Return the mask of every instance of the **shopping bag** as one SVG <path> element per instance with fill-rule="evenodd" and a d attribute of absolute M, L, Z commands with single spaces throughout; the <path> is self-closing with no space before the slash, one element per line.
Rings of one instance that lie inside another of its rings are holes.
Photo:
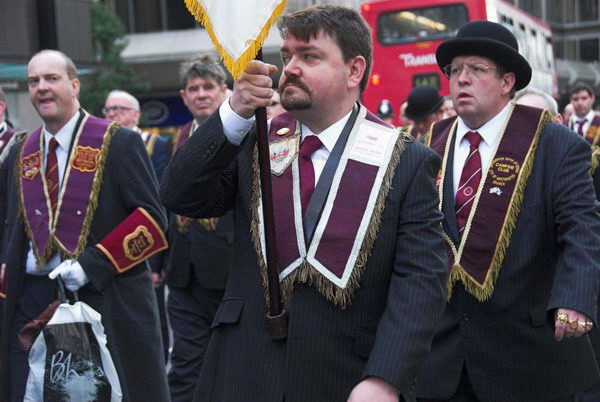
<path fill-rule="evenodd" d="M 100 314 L 80 300 L 71 305 L 65 298 L 63 281 L 58 278 L 59 282 L 59 299 L 61 303 L 35 340 L 29 352 L 29 364 L 30 370 L 26 387 L 25 401 L 37 402 L 41 401 L 62 402 L 66 401 L 89 402 L 95 401 L 108 402 L 121 402 L 122 393 L 117 373 L 108 349 Z"/>

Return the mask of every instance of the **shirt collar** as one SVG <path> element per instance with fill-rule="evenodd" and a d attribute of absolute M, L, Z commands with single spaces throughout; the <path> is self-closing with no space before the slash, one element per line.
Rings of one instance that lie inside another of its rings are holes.
<path fill-rule="evenodd" d="M 69 149 L 72 137 L 74 134 L 74 130 L 78 120 L 80 116 L 80 111 L 77 111 L 73 116 L 57 133 L 53 135 L 48 132 L 44 125 L 43 129 L 45 149 L 48 149 L 49 143 L 51 138 L 54 137 L 60 146 L 63 150 L 68 151 Z"/>
<path fill-rule="evenodd" d="M 489 147 L 493 147 L 496 143 L 500 135 L 510 108 L 513 104 L 513 102 L 508 102 L 502 110 L 495 116 L 478 129 L 476 131 L 469 128 L 462 118 L 458 117 L 457 134 L 456 144 L 460 144 L 468 131 L 475 131 L 479 133 L 483 140 Z"/>
<path fill-rule="evenodd" d="M 332 151 L 342 131 L 352 112 L 351 110 L 343 117 L 335 123 L 317 135 L 318 137 L 329 152 L 333 152 Z M 309 135 L 316 135 L 308 127 L 301 123 L 302 140 Z"/>
<path fill-rule="evenodd" d="M 4 121 L 0 123 L 0 138 L 4 136 L 4 135 L 8 130 L 8 126 L 6 122 L 7 121 Z"/>

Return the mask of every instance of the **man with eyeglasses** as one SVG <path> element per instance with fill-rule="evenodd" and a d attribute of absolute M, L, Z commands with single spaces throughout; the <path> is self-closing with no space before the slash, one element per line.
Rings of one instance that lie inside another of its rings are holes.
<path fill-rule="evenodd" d="M 600 265 L 600 217 L 590 177 L 590 146 L 565 126 L 553 122 L 549 111 L 513 103 L 514 92 L 528 85 L 531 78 L 530 64 L 518 53 L 518 44 L 512 33 L 501 25 L 486 21 L 473 21 L 462 27 L 455 38 L 443 42 L 436 51 L 437 62 L 449 79 L 451 96 L 458 116 L 442 120 L 433 125 L 426 141 L 443 159 L 438 179 L 449 263 L 449 300 L 421 376 L 417 381 L 417 396 L 423 401 L 574 401 L 579 393 L 595 383 L 599 376 L 593 352 L 586 334 L 595 325 Z"/>

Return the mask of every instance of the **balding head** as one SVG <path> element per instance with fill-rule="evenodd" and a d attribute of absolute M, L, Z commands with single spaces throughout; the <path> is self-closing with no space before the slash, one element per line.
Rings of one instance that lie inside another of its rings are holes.
<path fill-rule="evenodd" d="M 109 94 L 106 100 L 103 112 L 106 118 L 115 121 L 117 121 L 127 128 L 132 128 L 138 125 L 140 117 L 140 106 L 138 100 L 133 96 L 127 92 L 120 90 L 112 90 Z"/>
<path fill-rule="evenodd" d="M 558 104 L 554 98 L 542 91 L 535 88 L 527 88 L 518 92 L 515 98 L 515 103 L 535 107 L 542 109 L 547 109 L 554 117 L 557 122 L 562 122 L 562 116 L 558 112 Z"/>

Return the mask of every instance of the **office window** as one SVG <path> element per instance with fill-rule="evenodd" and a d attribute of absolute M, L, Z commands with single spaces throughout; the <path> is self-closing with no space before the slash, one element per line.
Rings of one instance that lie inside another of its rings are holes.
<path fill-rule="evenodd" d="M 591 62 L 597 61 L 596 62 L 600 60 L 600 45 L 599 38 L 593 38 L 589 39 L 579 39 L 579 53 L 580 57 L 578 58 L 582 61 Z"/>
<path fill-rule="evenodd" d="M 542 19 L 542 6 L 541 8 L 542 2 L 539 0 L 522 0 L 520 1 L 519 2 L 519 7 L 525 11 L 529 13 L 539 19 Z"/>
<path fill-rule="evenodd" d="M 598 0 L 579 0 L 579 17 L 580 15 L 579 21 L 583 22 L 590 21 L 598 21 L 599 17 L 598 12 Z"/>
<path fill-rule="evenodd" d="M 576 10 L 576 0 L 547 0 L 547 17 L 549 22 L 562 23 L 564 24 L 577 22 L 575 16 Z"/>
<path fill-rule="evenodd" d="M 183 0 L 107 0 L 111 4 L 114 11 L 124 24 L 128 33 L 135 33 L 152 32 L 168 30 L 187 29 L 201 26 L 195 22 L 194 18 L 188 11 Z"/>

